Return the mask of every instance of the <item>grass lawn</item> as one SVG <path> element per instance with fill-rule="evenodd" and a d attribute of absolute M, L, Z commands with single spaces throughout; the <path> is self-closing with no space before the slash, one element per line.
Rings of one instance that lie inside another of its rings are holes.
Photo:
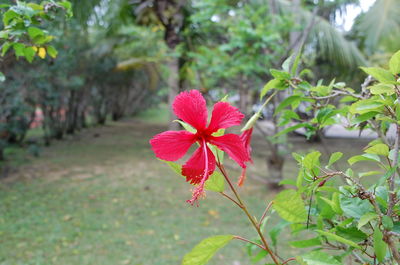
<path fill-rule="evenodd" d="M 67 140 L 55 142 L 48 148 L 44 148 L 40 158 L 29 158 L 8 178 L 0 182 L 0 265 L 39 264 L 76 265 L 93 264 L 176 265 L 189 250 L 203 238 L 219 234 L 236 234 L 251 238 L 256 235 L 240 210 L 218 194 L 207 192 L 207 199 L 200 201 L 200 207 L 192 207 L 184 201 L 190 198 L 190 186 L 155 158 L 147 141 L 155 134 L 165 130 L 165 125 L 137 120 L 129 120 L 110 124 L 106 126 L 86 130 Z M 262 182 L 250 177 L 240 192 L 254 215 L 259 216 L 268 202 L 276 195 L 267 190 Z M 243 242 L 233 242 L 219 252 L 209 264 L 250 264 Z M 254 147 L 255 163 L 248 175 L 266 176 L 266 172 L 263 155 L 268 151 L 262 139 L 256 137 Z M 328 142 L 333 152 L 345 148 L 347 157 L 356 154 L 366 142 L 350 140 L 335 140 Z M 294 161 L 290 158 L 285 166 L 285 177 L 295 178 L 297 174 Z M 294 150 L 316 149 L 318 145 L 308 144 L 301 140 L 292 142 Z M 296 253 L 281 245 L 282 252 L 285 256 Z M 235 180 L 239 175 L 239 171 L 233 168 L 229 170 Z M 276 221 L 272 218 L 271 225 Z"/>

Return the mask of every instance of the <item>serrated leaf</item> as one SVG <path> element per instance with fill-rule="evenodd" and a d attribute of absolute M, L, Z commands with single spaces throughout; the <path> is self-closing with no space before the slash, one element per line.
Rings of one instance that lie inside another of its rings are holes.
<path fill-rule="evenodd" d="M 313 251 L 299 257 L 299 259 L 305 263 L 307 265 L 343 265 L 338 261 L 333 257 L 333 256 L 321 251 Z"/>
<path fill-rule="evenodd" d="M 399 74 L 400 72 L 400 50 L 399 50 L 390 58 L 389 62 L 389 66 L 390 72 L 394 75 Z"/>
<path fill-rule="evenodd" d="M 214 256 L 216 252 L 230 242 L 234 237 L 233 235 L 220 235 L 207 238 L 202 241 L 192 249 L 189 253 L 185 255 L 182 261 L 182 265 L 202 265 L 207 264 L 208 261 Z"/>
<path fill-rule="evenodd" d="M 380 82 L 385 83 L 389 82 L 389 83 L 397 81 L 395 79 L 395 78 L 392 73 L 382 68 L 376 67 L 360 67 L 363 71 L 369 75 L 370 75 Z"/>
<path fill-rule="evenodd" d="M 383 235 L 379 228 L 375 228 L 375 230 L 373 236 L 374 241 L 373 244 L 375 253 L 377 258 L 379 262 L 383 262 L 385 258 L 387 250 L 387 245 L 383 240 Z"/>
<path fill-rule="evenodd" d="M 343 155 L 344 154 L 340 152 L 336 152 L 331 155 L 327 166 L 329 167 L 330 166 L 339 160 Z"/>
<path fill-rule="evenodd" d="M 317 230 L 315 231 L 322 235 L 327 237 L 329 239 L 345 244 L 353 247 L 358 249 L 362 249 L 359 245 L 352 241 L 344 238 L 335 234 L 334 234 L 330 232 L 319 230 Z"/>
<path fill-rule="evenodd" d="M 307 214 L 303 200 L 301 198 L 300 194 L 293 190 L 286 190 L 281 192 L 275 197 L 273 207 L 278 213 L 281 217 L 283 219 L 290 222 L 296 223 L 307 222 Z"/>

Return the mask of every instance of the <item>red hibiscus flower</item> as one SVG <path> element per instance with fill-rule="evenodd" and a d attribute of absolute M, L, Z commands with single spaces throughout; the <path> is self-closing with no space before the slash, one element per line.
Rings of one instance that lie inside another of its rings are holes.
<path fill-rule="evenodd" d="M 157 157 L 163 160 L 170 161 L 175 161 L 183 157 L 191 146 L 197 142 L 199 146 L 190 158 L 182 167 L 182 175 L 186 177 L 186 181 L 199 186 L 194 189 L 192 199 L 187 201 L 192 204 L 200 198 L 204 193 L 204 185 L 209 176 L 214 172 L 216 164 L 216 159 L 208 144 L 215 146 L 226 153 L 243 168 L 247 168 L 245 162 L 249 161 L 248 153 L 241 138 L 235 134 L 227 134 L 220 136 L 212 135 L 219 130 L 240 124 L 244 116 L 238 109 L 225 102 L 219 102 L 214 105 L 210 122 L 207 127 L 207 120 L 208 114 L 205 100 L 199 91 L 195 90 L 183 92 L 176 97 L 172 107 L 176 116 L 196 129 L 196 133 L 192 133 L 187 131 L 167 131 L 154 136 L 150 141 L 152 149 Z"/>
<path fill-rule="evenodd" d="M 250 145 L 252 136 L 253 128 L 250 128 L 250 129 L 243 131 L 240 137 L 243 143 L 245 148 L 250 162 L 253 163 L 252 159 L 251 158 L 251 152 L 252 150 Z M 242 186 L 246 178 L 246 167 L 242 169 L 242 172 L 237 184 L 238 186 Z"/>

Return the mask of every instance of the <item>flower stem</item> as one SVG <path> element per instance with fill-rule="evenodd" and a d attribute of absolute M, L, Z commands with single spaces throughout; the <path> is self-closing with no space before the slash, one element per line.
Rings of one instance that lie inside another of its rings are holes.
<path fill-rule="evenodd" d="M 259 226 L 257 222 L 254 217 L 250 214 L 235 188 L 228 176 L 223 165 L 219 163 L 219 161 L 218 160 L 217 165 L 218 167 L 228 183 L 237 200 L 237 204 L 244 212 L 247 216 L 250 221 L 257 232 L 263 244 L 264 248 L 270 255 L 272 259 L 276 265 L 281 265 L 281 264 L 276 256 L 269 246 L 262 232 L 261 231 Z"/>

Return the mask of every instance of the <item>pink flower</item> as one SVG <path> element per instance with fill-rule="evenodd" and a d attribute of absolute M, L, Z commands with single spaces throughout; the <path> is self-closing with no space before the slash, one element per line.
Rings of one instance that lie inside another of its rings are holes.
<path fill-rule="evenodd" d="M 187 201 L 192 204 L 200 198 L 204 193 L 204 185 L 209 176 L 214 172 L 216 164 L 216 158 L 210 149 L 207 144 L 211 144 L 215 146 L 226 153 L 243 168 L 247 168 L 245 162 L 249 160 L 248 153 L 241 138 L 235 134 L 227 134 L 220 136 L 213 136 L 219 129 L 223 129 L 240 124 L 244 116 L 238 109 L 225 102 L 219 102 L 214 105 L 210 122 L 207 127 L 207 120 L 208 114 L 206 106 L 206 101 L 199 91 L 195 90 L 180 93 L 175 99 L 173 106 L 173 110 L 176 116 L 196 129 L 196 133 L 192 133 L 187 131 L 166 131 L 155 136 L 149 141 L 155 154 L 159 159 L 170 161 L 175 161 L 183 157 L 191 146 L 197 142 L 199 146 L 190 158 L 182 167 L 182 175 L 186 177 L 186 181 L 199 186 L 194 189 L 192 199 Z"/>

